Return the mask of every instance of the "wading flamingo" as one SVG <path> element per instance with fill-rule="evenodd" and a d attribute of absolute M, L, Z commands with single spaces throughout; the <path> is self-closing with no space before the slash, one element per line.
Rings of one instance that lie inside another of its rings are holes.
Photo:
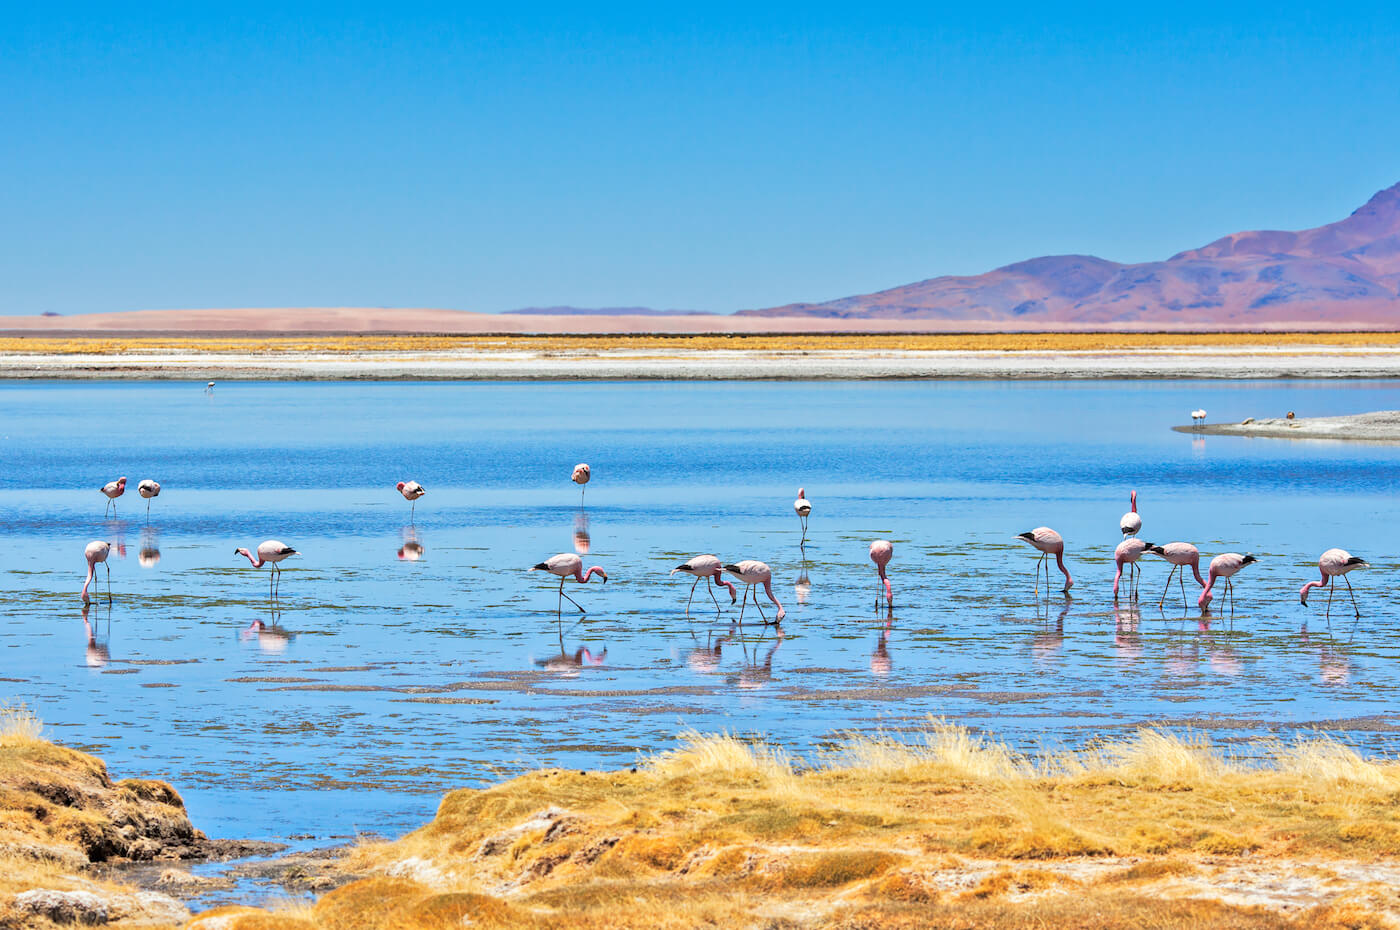
<path fill-rule="evenodd" d="M 88 589 L 95 576 L 95 568 L 98 563 L 103 563 L 107 574 L 109 604 L 111 602 L 110 583 L 110 566 L 106 563 L 110 552 L 110 544 L 105 541 L 95 540 L 86 545 L 84 553 L 87 565 L 87 574 L 81 592 L 81 598 L 85 604 L 89 601 Z"/>
<path fill-rule="evenodd" d="M 597 573 L 605 584 L 608 579 L 606 572 L 599 566 L 590 567 L 585 575 L 583 570 L 581 557 L 574 553 L 561 553 L 533 566 L 530 570 L 541 570 L 549 572 L 560 578 L 559 587 L 559 610 L 562 611 L 562 599 L 568 599 L 581 612 L 586 612 L 577 602 L 563 592 L 564 581 L 572 575 L 579 584 L 586 584 L 593 574 Z"/>
<path fill-rule="evenodd" d="M 1148 551 L 1168 561 L 1173 567 L 1169 574 L 1162 598 L 1159 601 L 1159 609 L 1163 606 L 1172 576 L 1180 570 L 1179 582 L 1181 586 L 1184 609 L 1187 605 L 1184 587 L 1184 566 L 1190 566 L 1196 581 L 1204 588 L 1206 583 L 1199 570 L 1199 552 L 1196 546 L 1183 542 L 1174 542 L 1161 546 L 1150 546 Z"/>
<path fill-rule="evenodd" d="M 1018 534 L 1018 538 L 1028 542 L 1042 554 L 1037 564 L 1035 593 L 1038 598 L 1038 586 L 1041 565 L 1045 565 L 1045 571 L 1048 591 L 1050 586 L 1049 577 L 1049 567 L 1046 561 L 1047 556 L 1053 554 L 1056 558 L 1056 563 L 1065 577 L 1064 593 L 1068 593 L 1073 584 L 1073 580 L 1064 563 L 1064 543 L 1060 534 L 1049 527 L 1039 527 L 1034 530 Z"/>
<path fill-rule="evenodd" d="M 401 481 L 397 483 L 396 488 L 404 498 L 412 503 L 411 512 L 411 522 L 416 511 L 416 500 L 423 496 L 427 492 L 417 481 L 411 481 L 405 482 Z"/>
<path fill-rule="evenodd" d="M 810 500 L 805 498 L 805 489 L 799 488 L 798 495 L 793 505 L 794 509 L 800 520 L 802 529 L 802 539 L 800 545 L 805 543 L 807 536 L 807 521 L 812 509 Z"/>
<path fill-rule="evenodd" d="M 717 584 L 728 589 L 731 596 L 731 604 L 737 600 L 736 586 L 722 578 L 722 564 L 716 555 L 706 554 L 694 557 L 671 571 L 672 576 L 678 572 L 690 574 L 695 578 L 686 607 L 686 615 L 688 616 L 695 589 L 701 579 L 707 580 L 707 589 L 719 612 L 720 606 L 713 593 L 713 586 Z"/>
<path fill-rule="evenodd" d="M 1205 611 L 1213 597 L 1212 591 L 1217 580 L 1225 580 L 1225 594 L 1222 598 L 1222 606 L 1227 596 L 1230 601 L 1232 615 L 1234 608 L 1232 577 L 1245 567 L 1257 561 L 1256 557 L 1251 554 L 1226 553 L 1214 557 L 1209 564 L 1207 582 L 1198 598 L 1198 607 Z"/>
<path fill-rule="evenodd" d="M 772 571 L 766 563 L 751 559 L 724 566 L 724 570 L 735 576 L 746 585 L 745 606 L 752 592 L 754 602 L 766 626 L 768 622 L 759 605 L 757 594 L 753 591 L 754 585 L 762 585 L 769 599 L 777 608 L 775 623 L 781 621 L 785 616 L 785 610 L 774 594 L 772 588 Z M 741 605 L 740 624 L 742 622 L 745 605 Z"/>
<path fill-rule="evenodd" d="M 215 388 L 216 382 L 214 381 L 209 381 L 205 388 L 205 394 L 211 394 Z"/>
<path fill-rule="evenodd" d="M 108 483 L 101 488 L 102 493 L 108 498 L 107 510 L 114 516 L 116 512 L 115 500 L 124 494 L 127 478 L 124 476 L 116 480 Z M 104 516 L 108 512 L 104 511 Z"/>
<path fill-rule="evenodd" d="M 1139 559 L 1153 545 L 1131 536 L 1119 543 L 1115 550 L 1114 557 L 1117 568 L 1114 579 L 1113 591 L 1115 603 L 1118 599 L 1120 580 L 1126 565 L 1130 573 L 1129 588 L 1129 598 L 1135 600 L 1139 594 L 1137 582 L 1140 575 Z"/>
<path fill-rule="evenodd" d="M 889 540 L 878 539 L 870 543 L 869 556 L 876 567 L 879 580 L 883 585 L 887 603 L 892 603 L 892 588 L 887 576 L 886 569 L 892 558 L 893 552 L 893 545 Z"/>
<path fill-rule="evenodd" d="M 1130 503 L 1131 509 L 1120 518 L 1120 531 L 1124 537 L 1134 536 L 1141 530 L 1142 521 L 1137 511 L 1137 493 L 1134 489 L 1130 495 Z"/>
<path fill-rule="evenodd" d="M 236 548 L 235 554 L 247 557 L 254 568 L 260 568 L 267 564 L 270 568 L 270 597 L 276 597 L 280 589 L 280 575 L 282 571 L 277 563 L 299 552 L 277 540 L 266 540 L 257 546 L 257 559 L 245 548 Z"/>
<path fill-rule="evenodd" d="M 574 467 L 571 477 L 572 481 L 581 487 L 581 506 L 586 494 L 586 486 L 591 478 L 591 467 L 586 463 L 579 463 Z"/>
<path fill-rule="evenodd" d="M 1331 582 L 1332 578 L 1340 576 L 1346 582 L 1352 601 L 1356 617 L 1360 616 L 1352 588 L 1346 574 L 1357 568 L 1370 568 L 1369 564 L 1362 558 L 1353 556 L 1344 549 L 1333 548 L 1324 552 L 1317 562 L 1321 573 L 1321 580 L 1307 583 L 1300 590 L 1301 603 L 1306 607 L 1309 590 L 1316 587 L 1329 587 L 1329 599 L 1327 616 L 1330 621 L 1330 610 L 1334 586 Z"/>
<path fill-rule="evenodd" d="M 138 485 L 138 494 L 147 501 L 147 516 L 149 521 L 150 504 L 150 500 L 160 495 L 161 487 L 159 483 L 151 479 L 144 479 Z"/>

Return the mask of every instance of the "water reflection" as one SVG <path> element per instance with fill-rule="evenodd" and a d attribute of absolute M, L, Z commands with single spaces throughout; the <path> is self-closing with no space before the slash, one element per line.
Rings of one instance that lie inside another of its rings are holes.
<path fill-rule="evenodd" d="M 138 564 L 144 568 L 152 568 L 159 563 L 161 556 L 159 545 L 159 533 L 157 529 L 148 526 L 143 529 L 141 547 L 138 553 Z"/>
<path fill-rule="evenodd" d="M 1137 605 L 1115 607 L 1113 613 L 1115 625 L 1114 636 L 1115 659 L 1118 665 L 1125 668 L 1136 665 L 1141 657 L 1143 649 L 1139 627 L 1141 620 L 1141 611 Z"/>
<path fill-rule="evenodd" d="M 106 635 L 100 642 L 96 637 L 94 627 L 89 621 L 90 604 L 85 603 L 82 608 L 81 615 L 84 627 L 86 641 L 85 652 L 85 661 L 87 666 L 93 668 L 100 668 L 106 666 L 110 660 L 110 627 L 111 613 L 109 604 L 106 617 L 107 623 Z"/>
<path fill-rule="evenodd" d="M 713 674 L 718 671 L 721 662 L 723 645 L 733 639 L 735 627 L 731 625 L 724 635 L 716 637 L 713 630 L 707 632 L 706 642 L 704 646 L 696 646 L 688 652 L 686 660 L 688 666 L 694 671 L 700 674 Z"/>
<path fill-rule="evenodd" d="M 888 620 L 877 641 L 876 646 L 870 657 L 870 668 L 872 673 L 879 676 L 886 676 L 892 671 L 892 661 L 888 649 L 888 641 L 892 629 Z"/>
<path fill-rule="evenodd" d="M 1063 649 L 1065 636 L 1064 621 L 1072 606 L 1067 596 L 1065 604 L 1053 620 L 1048 618 L 1050 604 L 1046 603 L 1046 617 L 1040 621 L 1040 627 L 1032 639 L 1031 649 L 1033 663 L 1038 666 L 1049 666 L 1058 664 Z"/>
<path fill-rule="evenodd" d="M 804 605 L 808 603 L 812 586 L 808 568 L 808 562 L 802 562 L 800 572 L 794 587 L 794 593 L 797 603 Z"/>
<path fill-rule="evenodd" d="M 424 555 L 425 549 L 416 526 L 411 524 L 401 528 L 401 544 L 396 554 L 398 561 L 418 561 Z"/>
<path fill-rule="evenodd" d="M 579 646 L 571 654 L 566 651 L 561 640 L 559 655 L 533 660 L 536 666 L 565 677 L 576 677 L 582 668 L 602 666 L 606 659 L 608 650 L 605 646 L 600 652 L 595 654 L 587 646 Z"/>
<path fill-rule="evenodd" d="M 574 519 L 573 541 L 574 551 L 580 555 L 588 555 L 591 548 L 591 536 L 589 530 L 589 518 L 585 511 L 580 510 Z"/>
<path fill-rule="evenodd" d="M 271 654 L 280 654 L 285 652 L 290 642 L 296 638 L 297 634 L 284 628 L 279 624 L 280 609 L 276 600 L 268 600 L 268 620 L 256 619 L 238 635 L 243 642 L 255 641 L 261 651 Z"/>
<path fill-rule="evenodd" d="M 737 674 L 726 675 L 726 683 L 741 690 L 755 690 L 762 689 L 773 680 L 773 658 L 784 641 L 785 635 L 780 627 L 775 627 L 776 636 L 771 646 L 763 654 L 763 658 L 759 659 L 760 645 L 763 641 L 763 637 L 757 638 L 751 654 L 746 640 L 739 639 L 744 655 L 744 664 Z"/>

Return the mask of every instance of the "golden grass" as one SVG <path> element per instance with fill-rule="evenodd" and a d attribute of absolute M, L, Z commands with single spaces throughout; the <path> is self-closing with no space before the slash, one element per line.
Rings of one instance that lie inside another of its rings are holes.
<path fill-rule="evenodd" d="M 1322 876 L 1328 863 L 1384 867 L 1400 852 L 1400 764 L 1369 759 L 1328 738 L 1265 746 L 1261 760 L 1249 764 L 1220 752 L 1205 738 L 1147 730 L 1073 754 L 1024 755 L 965 729 L 934 721 L 913 738 L 851 737 L 812 760 L 798 760 L 776 747 L 723 735 L 684 734 L 678 747 L 621 772 L 539 771 L 487 789 L 447 794 L 432 822 L 397 842 L 361 845 L 346 860 L 349 870 L 367 877 L 324 897 L 309 913 L 281 919 L 262 911 L 234 918 L 226 930 L 378 928 L 408 930 L 453 926 L 614 928 L 711 926 L 809 928 L 920 927 L 1208 927 L 1247 928 L 1388 926 L 1400 913 L 1400 894 Z M 1280 873 L 1311 881 L 1312 904 L 1289 913 L 1269 894 Z"/>
<path fill-rule="evenodd" d="M 405 335 L 245 336 L 130 336 L 114 335 L 59 337 L 41 335 L 0 337 L 0 355 L 242 354 L 267 355 L 306 354 L 338 355 L 455 352 L 591 353 L 617 351 L 686 352 L 718 349 L 781 353 L 874 351 L 1112 352 L 1149 349 L 1323 347 L 1392 349 L 1400 346 L 1400 332 L 1291 332 L 1287 333 L 1144 333 L 814 334 L 752 335 L 741 334 L 531 335 Z"/>
<path fill-rule="evenodd" d="M 27 707 L 0 704 L 0 747 L 34 742 L 42 739 L 42 723 Z"/>

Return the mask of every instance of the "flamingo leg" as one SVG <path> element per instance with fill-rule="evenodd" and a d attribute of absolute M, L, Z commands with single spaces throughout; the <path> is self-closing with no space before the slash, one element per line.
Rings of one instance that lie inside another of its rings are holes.
<path fill-rule="evenodd" d="M 148 497 L 147 502 L 147 523 L 149 523 L 150 504 L 150 500 Z"/>
<path fill-rule="evenodd" d="M 585 609 L 575 601 L 568 595 L 563 592 L 563 588 L 565 579 L 561 578 L 559 590 L 559 594 L 562 599 L 567 599 L 582 613 L 586 613 Z M 559 607 L 562 611 L 562 602 Z"/>
<path fill-rule="evenodd" d="M 700 580 L 698 576 L 692 586 L 692 588 L 686 604 L 685 615 L 689 616 L 691 603 L 696 586 Z"/>
<path fill-rule="evenodd" d="M 712 599 L 712 601 L 715 605 L 718 613 L 722 610 L 715 596 L 713 588 L 714 589 L 713 576 L 707 576 L 707 590 Z"/>
<path fill-rule="evenodd" d="M 104 562 L 104 566 L 106 569 L 106 575 L 109 606 L 111 605 L 112 599 L 110 585 L 110 567 L 108 563 Z"/>
<path fill-rule="evenodd" d="M 411 524 L 413 524 L 416 513 L 416 499 L 411 502 Z"/>
<path fill-rule="evenodd" d="M 1355 614 L 1358 619 L 1360 615 L 1359 608 L 1356 603 L 1353 590 L 1348 578 L 1344 575 L 1342 577 L 1347 584 L 1350 596 L 1352 601 Z"/>
<path fill-rule="evenodd" d="M 1178 578 L 1183 600 L 1183 610 L 1188 607 L 1184 587 L 1184 569 L 1178 573 Z"/>
<path fill-rule="evenodd" d="M 1043 552 L 1036 564 L 1036 570 L 1034 586 L 1034 595 L 1038 600 L 1038 588 L 1040 577 L 1040 572 L 1041 566 L 1045 561 L 1046 556 Z M 1049 585 L 1047 574 L 1047 589 Z"/>
<path fill-rule="evenodd" d="M 1330 610 L 1332 603 L 1332 597 L 1336 587 L 1331 582 L 1332 578 L 1328 577 L 1329 597 L 1329 601 L 1326 616 L 1327 620 L 1330 626 Z"/>
<path fill-rule="evenodd" d="M 741 613 L 738 621 L 741 626 L 745 609 L 749 598 L 749 594 L 752 588 L 752 585 L 746 585 L 745 595 L 743 600 L 741 603 Z"/>
<path fill-rule="evenodd" d="M 1164 605 L 1165 597 L 1169 590 L 1171 581 L 1178 568 L 1178 566 L 1173 565 L 1168 577 L 1162 598 L 1159 601 L 1159 611 Z"/>

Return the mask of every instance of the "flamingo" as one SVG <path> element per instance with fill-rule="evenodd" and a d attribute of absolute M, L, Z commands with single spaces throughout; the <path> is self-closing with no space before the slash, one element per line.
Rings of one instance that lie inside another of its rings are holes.
<path fill-rule="evenodd" d="M 209 381 L 206 386 L 204 392 L 211 395 L 215 387 L 216 383 L 215 381 Z"/>
<path fill-rule="evenodd" d="M 1029 543 L 1042 554 L 1036 568 L 1036 586 L 1035 591 L 1037 598 L 1040 566 L 1045 563 L 1047 555 L 1055 554 L 1057 564 L 1066 579 L 1063 591 L 1067 595 L 1074 582 L 1063 561 L 1064 543 L 1060 534 L 1049 527 L 1039 527 L 1034 530 L 1018 534 L 1019 538 Z M 1049 568 L 1046 564 L 1047 591 L 1049 588 Z"/>
<path fill-rule="evenodd" d="M 1139 558 L 1153 545 L 1131 536 L 1119 543 L 1115 550 L 1114 556 L 1117 569 L 1115 574 L 1113 591 L 1115 603 L 1118 597 L 1120 581 L 1125 565 L 1130 570 L 1130 598 L 1135 599 L 1137 595 L 1137 587 L 1136 578 L 1140 573 Z"/>
<path fill-rule="evenodd" d="M 876 566 L 879 581 L 883 583 L 887 602 L 892 604 L 892 589 L 886 573 L 886 569 L 892 558 L 893 552 L 893 545 L 889 540 L 877 539 L 870 544 L 869 557 Z"/>
<path fill-rule="evenodd" d="M 277 563 L 299 552 L 277 540 L 266 540 L 257 546 L 257 559 L 245 548 L 236 548 L 235 554 L 247 557 L 254 568 L 260 568 L 265 564 L 270 566 L 270 597 L 276 597 L 276 592 L 280 587 L 280 567 Z"/>
<path fill-rule="evenodd" d="M 1171 579 L 1173 574 L 1189 565 L 1197 582 L 1204 588 L 1206 584 L 1199 571 L 1199 551 L 1196 546 L 1183 542 L 1174 542 L 1163 546 L 1151 546 L 1147 551 L 1159 556 L 1173 565 L 1162 597 L 1159 601 L 1159 609 L 1163 606 L 1166 593 L 1169 589 Z M 1180 580 L 1184 607 L 1186 603 L 1184 584 L 1184 572 L 1182 570 Z"/>
<path fill-rule="evenodd" d="M 1320 556 L 1318 563 L 1321 574 L 1321 580 L 1308 583 L 1302 586 L 1300 593 L 1301 603 L 1306 607 L 1309 590 L 1315 587 L 1329 587 L 1329 600 L 1327 616 L 1330 621 L 1330 610 L 1334 587 L 1331 583 L 1332 578 L 1340 576 L 1346 582 L 1353 604 L 1356 617 L 1360 616 L 1352 588 L 1346 574 L 1357 568 L 1370 568 L 1369 564 L 1362 558 L 1353 556 L 1344 549 L 1333 548 L 1326 551 Z"/>
<path fill-rule="evenodd" d="M 411 513 L 411 522 L 416 509 L 416 500 L 424 495 L 426 491 L 417 481 L 411 481 L 405 482 L 401 481 L 397 483 L 396 488 L 406 500 L 412 502 Z"/>
<path fill-rule="evenodd" d="M 1193 426 L 1199 428 L 1204 426 L 1207 411 L 1203 408 L 1199 408 L 1192 411 L 1191 415 L 1193 422 Z"/>
<path fill-rule="evenodd" d="M 1226 589 L 1225 597 L 1230 599 L 1232 615 L 1234 608 L 1232 577 L 1245 567 L 1257 561 L 1256 557 L 1251 554 L 1226 553 L 1214 557 L 1209 564 L 1207 582 L 1198 598 L 1198 605 L 1202 610 L 1206 610 L 1213 596 L 1211 592 L 1217 580 L 1224 580 Z"/>
<path fill-rule="evenodd" d="M 1137 511 L 1137 493 L 1134 489 L 1130 494 L 1130 501 L 1131 509 L 1120 518 L 1120 531 L 1124 537 L 1134 536 L 1141 530 L 1142 521 Z"/>
<path fill-rule="evenodd" d="M 805 498 L 805 489 L 799 488 L 798 496 L 793 504 L 794 509 L 800 520 L 802 528 L 802 543 L 805 543 L 807 536 L 807 521 L 812 509 L 810 501 Z"/>
<path fill-rule="evenodd" d="M 87 564 L 87 574 L 81 592 L 81 597 L 85 605 L 89 600 L 88 591 L 91 583 L 95 577 L 95 568 L 98 563 L 103 563 L 107 574 L 109 604 L 111 602 L 110 583 L 110 567 L 107 562 L 111 547 L 107 541 L 95 540 L 86 545 L 84 554 Z"/>
<path fill-rule="evenodd" d="M 719 612 L 720 606 L 713 593 L 713 586 L 717 584 L 728 589 L 731 596 L 731 604 L 737 600 L 736 586 L 722 578 L 722 564 L 716 555 L 707 554 L 694 557 L 673 569 L 670 574 L 681 572 L 693 575 L 695 579 L 686 606 L 686 615 L 689 616 L 689 610 L 694 591 L 700 580 L 706 580 L 709 593 Z"/>
<path fill-rule="evenodd" d="M 574 468 L 570 479 L 581 487 L 581 506 L 586 494 L 586 486 L 591 478 L 591 467 L 586 463 L 579 463 Z"/>
<path fill-rule="evenodd" d="M 770 600 L 777 608 L 776 622 L 780 622 L 785 616 L 785 610 L 774 594 L 772 588 L 772 571 L 766 563 L 751 559 L 724 566 L 724 570 L 735 576 L 746 585 L 745 605 L 754 586 L 761 584 Z M 760 607 L 755 593 L 753 599 L 766 626 L 768 622 Z M 739 621 L 742 622 L 744 607 L 742 604 Z"/>
<path fill-rule="evenodd" d="M 559 594 L 561 599 L 568 599 L 581 612 L 587 613 L 577 602 L 563 592 L 564 581 L 572 575 L 579 584 L 586 584 L 595 572 L 605 584 L 608 579 L 606 572 L 599 566 L 590 567 L 585 575 L 583 570 L 581 557 L 574 553 L 560 553 L 532 567 L 529 571 L 540 570 L 547 571 L 559 577 Z M 562 600 L 559 604 L 559 609 L 562 610 Z"/>
<path fill-rule="evenodd" d="M 110 482 L 104 485 L 101 489 L 102 493 L 109 499 L 108 509 L 114 517 L 115 515 L 115 500 L 124 494 L 127 478 L 124 475 L 115 481 Z M 108 513 L 104 510 L 104 516 Z"/>
<path fill-rule="evenodd" d="M 160 495 L 161 487 L 159 483 L 151 479 L 144 479 L 138 485 L 138 492 L 141 497 L 147 500 L 147 516 L 149 521 L 150 500 Z"/>

